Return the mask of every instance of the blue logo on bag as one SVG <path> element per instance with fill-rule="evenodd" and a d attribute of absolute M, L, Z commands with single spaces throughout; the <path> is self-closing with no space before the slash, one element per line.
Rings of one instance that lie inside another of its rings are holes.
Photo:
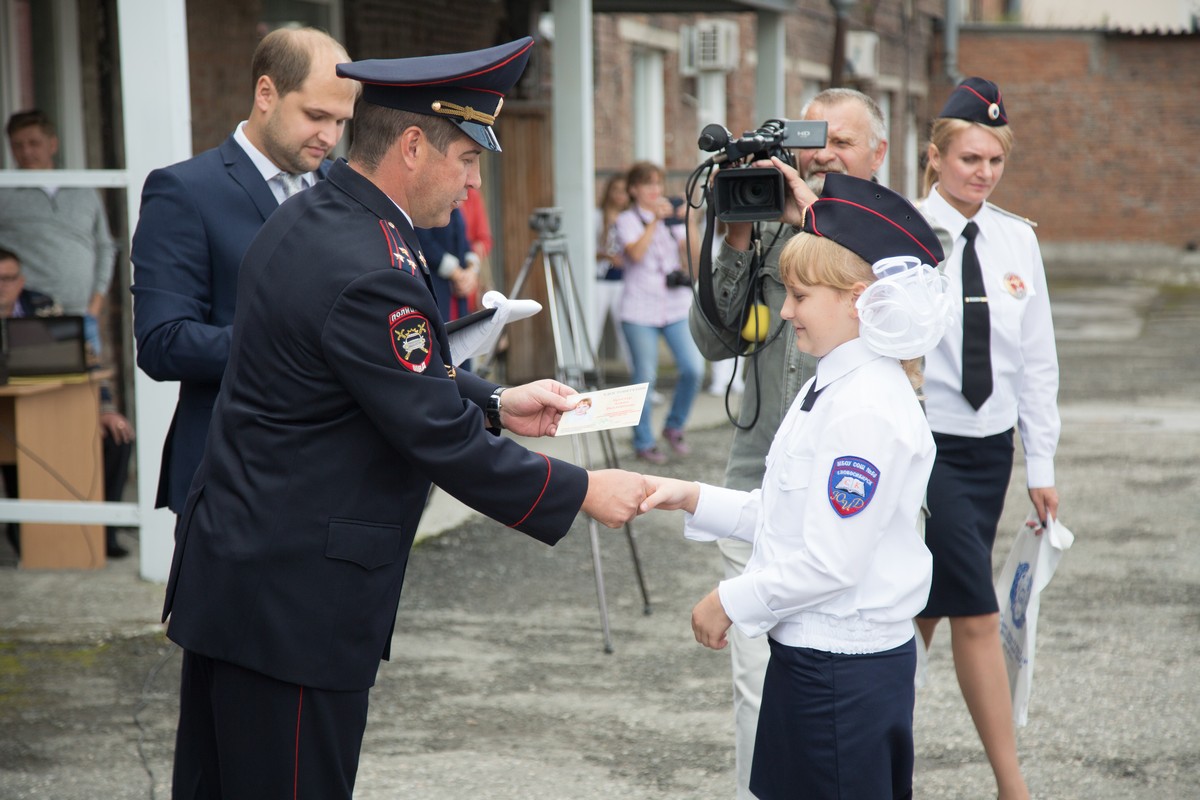
<path fill-rule="evenodd" d="M 874 495 L 880 475 L 878 468 L 865 459 L 852 456 L 842 456 L 834 460 L 828 482 L 828 493 L 831 504 L 836 513 L 845 518 L 855 515 L 867 507 Z"/>
<path fill-rule="evenodd" d="M 1026 613 L 1032 589 L 1032 574 L 1029 562 L 1020 562 L 1017 566 L 1009 593 L 1010 601 L 1010 611 L 1013 623 L 1018 629 L 1022 628 L 1026 620 Z"/>

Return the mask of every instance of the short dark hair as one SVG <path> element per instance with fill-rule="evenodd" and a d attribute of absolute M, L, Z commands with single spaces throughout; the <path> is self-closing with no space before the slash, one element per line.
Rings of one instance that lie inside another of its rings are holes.
<path fill-rule="evenodd" d="M 13 252 L 0 246 L 0 262 L 8 260 L 14 260 L 20 267 L 20 258 Z"/>
<path fill-rule="evenodd" d="M 26 128 L 36 126 L 40 127 L 47 136 L 56 136 L 55 127 L 49 117 L 39 109 L 29 109 L 11 114 L 6 126 L 6 133 L 10 137 L 15 133 Z"/>
<path fill-rule="evenodd" d="M 444 155 L 451 144 L 460 136 L 466 136 L 456 125 L 439 117 L 394 109 L 367 102 L 360 97 L 356 103 L 351 124 L 352 137 L 349 153 L 350 160 L 360 164 L 372 172 L 377 169 L 385 154 L 406 129 L 413 127 L 421 129 L 432 145 Z"/>
<path fill-rule="evenodd" d="M 350 60 L 341 44 L 324 32 L 315 28 L 279 28 L 267 34 L 259 43 L 253 55 L 251 68 L 252 80 L 252 92 L 260 77 L 265 75 L 270 77 L 280 98 L 299 89 L 308 77 L 312 67 L 313 55 L 322 42 L 341 51 L 346 61 Z"/>
<path fill-rule="evenodd" d="M 650 183 L 656 180 L 663 180 L 665 176 L 664 169 L 656 163 L 649 161 L 640 161 L 634 163 L 629 169 L 626 175 L 627 191 L 635 187 Z"/>

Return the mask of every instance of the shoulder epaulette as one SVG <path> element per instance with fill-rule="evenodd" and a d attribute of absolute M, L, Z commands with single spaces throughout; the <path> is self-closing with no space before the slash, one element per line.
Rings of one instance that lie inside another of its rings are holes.
<path fill-rule="evenodd" d="M 1011 218 L 1025 223 L 1034 228 L 1038 227 L 1038 224 L 1034 221 L 1028 218 L 1012 212 L 1008 211 L 988 202 L 988 207 L 997 212 Z"/>
<path fill-rule="evenodd" d="M 394 224 L 380 218 L 379 224 L 386 243 L 392 267 L 404 271 L 409 271 L 414 277 L 417 273 L 417 263 L 396 230 Z"/>

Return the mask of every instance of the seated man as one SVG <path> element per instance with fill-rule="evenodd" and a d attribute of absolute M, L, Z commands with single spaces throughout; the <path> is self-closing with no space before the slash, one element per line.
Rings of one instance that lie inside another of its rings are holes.
<path fill-rule="evenodd" d="M 109 381 L 100 381 L 100 400 L 99 417 L 103 438 L 103 449 L 105 501 L 120 500 L 127 477 L 134 431 L 127 418 L 117 411 Z M 57 316 L 63 313 L 61 307 L 49 296 L 26 288 L 19 258 L 10 251 L 0 248 L 0 318 L 35 316 Z M 117 529 L 109 525 L 106 529 L 106 555 L 111 558 L 122 558 L 130 552 L 116 540 Z M 17 472 L 15 463 L 0 467 L 9 497 L 17 497 Z M 15 551 L 20 554 L 19 523 L 8 523 L 7 537 Z M 89 358 L 93 368 L 99 368 L 98 358 L 94 355 L 100 351 L 97 332 L 95 340 L 88 340 Z"/>

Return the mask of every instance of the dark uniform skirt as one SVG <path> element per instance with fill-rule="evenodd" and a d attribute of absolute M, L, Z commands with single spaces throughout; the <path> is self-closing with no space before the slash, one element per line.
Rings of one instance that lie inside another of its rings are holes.
<path fill-rule="evenodd" d="M 760 800 L 836 800 L 850 798 L 881 800 L 911 798 L 914 757 L 913 733 L 914 681 L 916 654 L 914 640 L 885 652 L 848 655 L 785 645 L 769 640 L 771 652 L 765 676 L 749 789 Z"/>
<path fill-rule="evenodd" d="M 932 585 L 927 605 L 918 617 L 947 617 L 984 615 L 999 612 L 993 585 L 992 550 L 1012 470 L 1015 433 L 1011 430 L 980 439 L 934 433 L 937 454 L 928 485 L 927 499 L 930 515 L 926 523 L 926 544 L 933 557 Z"/>

